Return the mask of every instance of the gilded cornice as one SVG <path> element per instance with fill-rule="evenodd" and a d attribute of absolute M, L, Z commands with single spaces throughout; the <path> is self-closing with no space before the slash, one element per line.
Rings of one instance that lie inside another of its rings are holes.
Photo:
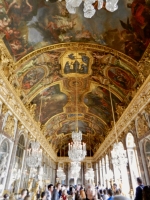
<path fill-rule="evenodd" d="M 65 163 L 69 163 L 72 161 L 68 158 L 70 157 L 57 157 L 57 163 L 59 161 L 60 162 Z M 93 162 L 93 157 L 85 157 L 85 159 L 81 162 L 87 162 L 85 163 Z"/>
<path fill-rule="evenodd" d="M 117 56 L 121 58 L 128 63 L 133 66 L 134 69 L 137 64 L 137 62 L 133 59 L 123 53 L 122 53 L 118 51 L 102 45 L 92 43 L 85 43 L 79 42 L 81 43 L 75 42 L 71 42 L 69 43 L 61 43 L 47 46 L 37 50 L 33 51 L 27 55 L 25 56 L 17 62 L 15 64 L 17 69 L 17 67 L 18 67 L 34 56 L 42 53 L 45 52 L 53 50 L 58 50 L 64 48 L 66 48 L 66 50 L 78 50 L 91 51 L 96 50 L 101 51 L 106 53 L 110 53 Z"/>
<path fill-rule="evenodd" d="M 150 75 L 149 75 L 146 80 L 136 94 L 122 115 L 119 119 L 116 124 L 117 136 L 120 137 L 120 136 L 125 130 L 129 125 L 143 109 L 150 101 Z M 97 160 L 104 155 L 108 148 L 114 143 L 115 143 L 116 134 L 115 133 L 115 128 L 113 127 L 109 134 L 101 145 L 98 150 L 94 155 L 93 160 L 95 161 Z"/>
<path fill-rule="evenodd" d="M 6 104 L 9 109 L 22 124 L 30 133 L 35 138 L 38 140 L 42 148 L 49 154 L 51 158 L 55 161 L 57 160 L 57 158 L 56 154 L 49 143 L 47 141 L 45 137 L 40 130 L 39 126 L 37 124 L 33 119 L 30 114 L 26 109 L 22 102 L 15 92 L 10 84 L 6 78 L 2 70 L 0 72 L 0 97 L 4 104 Z"/>

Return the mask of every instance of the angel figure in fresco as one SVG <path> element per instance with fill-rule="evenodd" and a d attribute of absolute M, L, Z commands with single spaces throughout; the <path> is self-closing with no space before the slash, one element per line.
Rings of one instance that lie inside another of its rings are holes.
<path fill-rule="evenodd" d="M 116 105 L 116 111 L 118 118 L 122 115 L 125 109 L 125 107 L 121 105 L 117 104 Z"/>
<path fill-rule="evenodd" d="M 137 129 L 138 131 L 138 135 L 141 136 L 147 132 L 148 130 L 149 129 L 145 119 L 143 115 L 141 116 L 140 117 L 138 121 Z"/>
<path fill-rule="evenodd" d="M 21 70 L 17 72 L 18 77 L 22 76 L 27 70 L 28 72 L 28 70 L 36 65 L 36 57 L 35 57 L 27 63 L 22 69 L 21 67 Z"/>
<path fill-rule="evenodd" d="M 24 0 L 13 0 L 9 5 L 8 9 L 7 10 L 7 14 L 13 6 L 14 7 L 17 9 L 20 9 L 22 4 L 24 1 Z M 32 7 L 30 3 L 29 4 L 29 0 L 25 0 L 25 2 L 28 7 L 29 7 L 29 11 L 31 12 L 32 11 Z"/>

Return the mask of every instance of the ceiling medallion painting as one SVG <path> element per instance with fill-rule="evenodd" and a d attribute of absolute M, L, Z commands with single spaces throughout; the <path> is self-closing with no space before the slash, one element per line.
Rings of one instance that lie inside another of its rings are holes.
<path fill-rule="evenodd" d="M 105 49 L 93 44 L 82 44 L 82 47 L 78 47 L 82 43 L 73 43 L 70 47 L 60 45 L 58 49 L 54 49 L 55 45 L 52 46 L 53 50 L 48 50 L 51 46 L 47 47 L 46 52 L 42 49 L 34 52 L 33 56 L 29 58 L 30 54 L 27 61 L 24 57 L 25 62 L 20 65 L 17 62 L 18 69 L 17 67 L 11 78 L 11 82 L 18 93 L 26 107 L 30 104 L 35 106 L 35 113 L 34 117 L 37 122 L 43 126 L 40 127 L 48 141 L 58 153 L 61 147 L 64 149 L 64 154 L 68 152 L 68 143 L 71 142 L 71 133 L 75 128 L 75 123 L 77 115 L 78 114 L 78 127 L 83 133 L 83 140 L 87 145 L 87 154 L 90 150 L 90 145 L 92 148 L 93 154 L 104 140 L 113 126 L 109 92 L 108 89 L 110 85 L 116 118 L 118 120 L 117 107 L 123 105 L 124 109 L 128 105 L 132 98 L 131 93 L 135 90 L 138 85 L 138 81 L 136 79 L 138 75 L 138 69 L 134 61 L 126 56 L 118 52 L 105 47 Z M 78 105 L 78 113 L 75 107 L 76 101 Z"/>
<path fill-rule="evenodd" d="M 124 53 L 134 59 L 139 60 L 149 43 L 150 39 L 149 33 L 150 27 L 150 10 L 149 1 L 141 0 L 134 0 L 129 5 L 126 0 L 122 0 L 118 2 L 118 10 L 112 13 L 104 9 L 97 11 L 93 18 L 89 19 L 84 18 L 82 8 L 83 4 L 77 11 L 75 15 L 70 15 L 66 9 L 65 1 L 55 3 L 48 5 L 46 4 L 45 0 L 28 1 L 20 0 L 4 0 L 0 2 L 1 11 L 0 18 L 0 32 L 7 47 L 15 61 L 22 58 L 30 52 L 48 45 L 60 43 L 79 42 L 84 42 L 95 43 L 112 48 Z"/>
<path fill-rule="evenodd" d="M 62 55 L 61 63 L 62 69 L 62 74 L 64 75 L 68 75 L 72 73 L 77 73 L 78 75 L 80 74 L 83 78 L 83 75 L 87 75 L 91 73 L 91 66 L 93 58 L 90 54 L 89 52 L 81 51 L 71 51 Z"/>

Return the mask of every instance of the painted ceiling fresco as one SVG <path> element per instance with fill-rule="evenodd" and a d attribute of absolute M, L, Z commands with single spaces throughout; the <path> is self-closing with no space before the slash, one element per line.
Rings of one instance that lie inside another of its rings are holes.
<path fill-rule="evenodd" d="M 127 107 L 132 98 L 132 92 L 134 92 L 138 86 L 138 82 L 137 77 L 139 72 L 136 66 L 136 62 L 125 55 L 109 48 L 103 47 L 88 43 L 81 46 L 81 42 L 77 44 L 64 45 L 51 49 L 47 49 L 35 52 L 28 60 L 22 61 L 18 65 L 14 74 L 11 78 L 11 82 L 20 95 L 20 97 L 25 105 L 35 105 L 35 113 L 34 118 L 41 127 L 45 136 L 56 152 L 60 153 L 60 147 L 67 154 L 67 143 L 71 141 L 71 132 L 77 128 L 83 132 L 83 141 L 87 143 L 88 152 L 90 152 L 90 147 L 93 154 L 104 140 L 113 126 L 112 108 L 110 98 L 111 93 L 112 102 L 115 113 L 115 120 L 118 121 L 117 108 L 119 106 Z"/>
<path fill-rule="evenodd" d="M 104 8 L 97 12 L 90 20 L 83 17 L 82 5 L 78 10 L 76 14 L 70 15 L 65 8 L 65 1 L 47 4 L 45 0 L 35 0 L 37 1 L 29 0 L 0 0 L 0 32 L 6 45 L 14 59 L 14 60 L 18 60 L 32 51 L 51 44 L 75 42 L 82 42 L 97 43 L 117 50 L 124 53 L 129 56 L 138 61 L 148 45 L 150 41 L 150 6 L 149 1 L 143 0 L 134 0 L 129 5 L 126 0 L 120 0 L 118 4 L 119 9 L 113 13 L 109 12 Z M 37 80 L 41 78 L 43 73 L 41 67 L 37 70 L 33 70 L 35 74 L 41 73 Z M 88 67 L 83 66 L 79 73 L 87 73 Z M 31 85 L 35 86 L 35 82 L 28 85 L 24 84 L 24 88 L 29 89 Z M 109 76 L 114 76 L 114 73 L 110 68 L 109 72 Z M 132 81 L 126 86 L 131 88 Z M 125 74 L 125 79 L 128 79 L 129 74 Z M 121 87 L 123 83 L 118 83 Z M 126 73 L 121 71 L 118 73 Z M 66 74 L 70 72 L 65 71 Z M 66 68 L 67 70 L 67 62 L 66 64 Z M 24 78 L 28 80 L 28 77 Z"/>

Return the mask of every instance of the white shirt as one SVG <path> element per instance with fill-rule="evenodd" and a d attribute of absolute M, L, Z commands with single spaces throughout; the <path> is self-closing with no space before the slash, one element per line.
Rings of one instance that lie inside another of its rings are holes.
<path fill-rule="evenodd" d="M 52 196 L 51 192 L 48 190 L 47 193 L 47 200 L 51 200 Z"/>
<path fill-rule="evenodd" d="M 107 194 L 105 196 L 104 194 L 102 198 L 104 199 L 102 200 L 107 200 L 109 197 Z"/>

